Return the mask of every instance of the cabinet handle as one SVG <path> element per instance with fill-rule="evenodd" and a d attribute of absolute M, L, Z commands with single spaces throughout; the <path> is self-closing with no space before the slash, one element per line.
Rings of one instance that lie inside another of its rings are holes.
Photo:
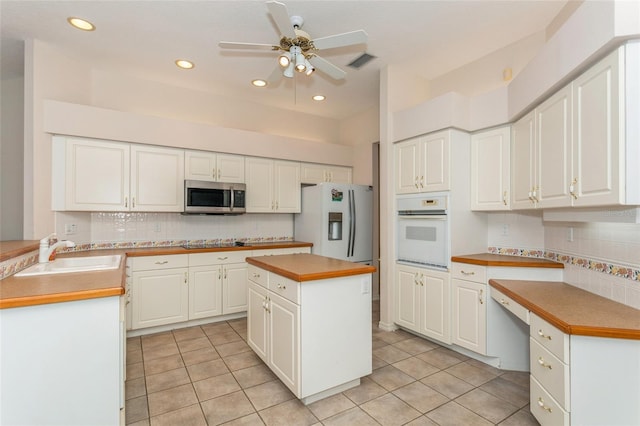
<path fill-rule="evenodd" d="M 423 184 L 424 178 L 424 176 L 421 176 L 420 179 L 420 187 L 423 188 L 424 188 L 424 182 Z"/>
<path fill-rule="evenodd" d="M 575 186 L 577 183 L 577 178 L 573 178 L 572 182 L 569 187 L 569 191 L 574 200 L 577 200 L 578 198 L 578 197 L 575 192 Z"/>
<path fill-rule="evenodd" d="M 252 276 L 255 278 L 259 278 L 260 276 L 260 274 L 254 272 L 253 274 L 252 272 Z"/>
<path fill-rule="evenodd" d="M 503 192 L 503 196 L 502 200 L 504 205 L 507 206 L 507 191 L 505 191 Z"/>
<path fill-rule="evenodd" d="M 227 271 L 225 267 L 224 271 L 224 275 L 223 276 L 225 280 L 227 277 Z"/>
<path fill-rule="evenodd" d="M 461 272 L 463 275 L 472 276 L 470 275 L 475 275 L 475 271 L 467 272 L 463 270 L 461 270 Z"/>
<path fill-rule="evenodd" d="M 188 282 L 188 274 L 186 271 L 184 274 L 184 283 L 187 284 Z"/>
<path fill-rule="evenodd" d="M 539 198 L 538 197 L 537 192 L 541 189 L 538 187 L 534 187 L 532 192 L 533 202 L 536 203 L 540 202 Z"/>
<path fill-rule="evenodd" d="M 538 401 L 538 405 L 540 408 L 545 410 L 550 413 L 552 412 L 552 408 L 550 407 L 545 406 L 544 401 L 541 396 L 540 398 L 539 396 Z"/>
<path fill-rule="evenodd" d="M 483 295 L 483 291 L 484 293 L 483 289 L 480 289 L 480 293 L 479 300 L 480 304 L 484 304 Z"/>
<path fill-rule="evenodd" d="M 539 329 L 538 331 L 538 335 L 543 338 L 545 338 L 549 340 L 552 340 L 552 337 L 549 335 L 545 335 L 542 329 Z"/>
<path fill-rule="evenodd" d="M 135 201 L 135 197 L 132 197 L 132 208 L 135 208 L 136 207 L 135 203 L 136 205 Z"/>
<path fill-rule="evenodd" d="M 275 203 L 275 210 L 278 210 L 279 209 L 279 205 L 277 200 Z"/>
<path fill-rule="evenodd" d="M 414 185 L 416 189 L 419 189 L 419 185 L 418 183 L 419 177 L 417 176 L 415 176 Z"/>
<path fill-rule="evenodd" d="M 272 201 L 271 210 L 275 210 L 275 203 L 276 202 Z"/>
<path fill-rule="evenodd" d="M 127 208 L 128 208 L 128 197 L 125 197 L 124 203 L 124 207 Z"/>
<path fill-rule="evenodd" d="M 225 257 L 219 257 L 216 259 L 220 260 L 224 260 L 228 259 L 228 256 L 223 256 Z"/>
<path fill-rule="evenodd" d="M 424 274 L 420 273 L 420 277 L 419 281 L 421 286 L 424 286 Z"/>
<path fill-rule="evenodd" d="M 269 305 L 270 304 L 270 300 L 268 296 L 267 295 L 265 305 L 265 310 L 268 312 L 266 313 L 271 313 Z"/>
<path fill-rule="evenodd" d="M 550 370 L 552 369 L 552 366 L 550 364 L 546 364 L 544 359 L 542 358 L 544 357 L 539 357 L 538 360 L 538 364 L 541 366 Z"/>
<path fill-rule="evenodd" d="M 217 178 L 219 181 L 221 177 L 221 169 L 218 169 Z"/>
<path fill-rule="evenodd" d="M 279 289 L 286 290 L 286 285 L 282 284 L 277 284 L 277 288 Z"/>
<path fill-rule="evenodd" d="M 163 265 L 168 263 L 168 261 L 166 260 L 164 261 L 156 261 L 155 264 L 159 265 Z"/>
<path fill-rule="evenodd" d="M 510 303 L 506 300 L 502 299 L 500 299 L 500 303 L 503 305 L 504 305 L 508 306 L 509 304 Z"/>
<path fill-rule="evenodd" d="M 218 278 L 219 280 L 223 277 L 221 277 L 222 271 L 222 266 L 218 271 Z"/>

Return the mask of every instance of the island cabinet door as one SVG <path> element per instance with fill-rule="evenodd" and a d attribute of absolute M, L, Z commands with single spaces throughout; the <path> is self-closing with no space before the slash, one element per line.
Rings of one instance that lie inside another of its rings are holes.
<path fill-rule="evenodd" d="M 275 294 L 269 293 L 269 313 L 270 317 L 269 326 L 270 341 L 269 345 L 269 353 L 270 365 L 272 369 L 283 382 L 296 396 L 300 395 L 300 350 L 299 343 L 300 307 L 293 303 Z"/>
<path fill-rule="evenodd" d="M 247 340 L 249 345 L 254 351 L 264 362 L 268 364 L 267 354 L 268 340 L 268 303 L 267 290 L 259 285 L 249 281 L 248 288 L 248 310 L 247 308 L 248 321 Z"/>

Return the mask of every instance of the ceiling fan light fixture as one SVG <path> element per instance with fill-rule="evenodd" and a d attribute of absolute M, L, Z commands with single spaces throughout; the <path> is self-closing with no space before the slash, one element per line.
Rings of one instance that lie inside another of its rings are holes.
<path fill-rule="evenodd" d="M 291 62 L 284 72 L 283 75 L 288 78 L 292 78 L 294 74 L 294 64 L 295 63 Z"/>
<path fill-rule="evenodd" d="M 287 52 L 283 52 L 278 58 L 278 62 L 281 67 L 286 68 L 291 62 L 291 53 Z"/>
<path fill-rule="evenodd" d="M 90 22 L 84 19 L 76 17 L 68 17 L 67 20 L 69 24 L 78 29 L 85 31 L 94 31 L 95 29 L 95 25 Z"/>
<path fill-rule="evenodd" d="M 305 62 L 307 62 L 306 58 L 302 54 L 298 54 L 296 55 L 295 64 L 295 70 L 298 72 L 305 72 L 307 68 Z"/>
<path fill-rule="evenodd" d="M 314 73 L 315 69 L 306 58 L 305 61 L 306 69 L 305 73 L 308 77 L 309 76 Z"/>

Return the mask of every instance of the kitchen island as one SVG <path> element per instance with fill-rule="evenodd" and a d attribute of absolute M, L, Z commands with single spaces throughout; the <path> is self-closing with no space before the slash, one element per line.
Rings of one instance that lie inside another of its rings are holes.
<path fill-rule="evenodd" d="M 248 279 L 248 344 L 282 381 L 305 405 L 358 385 L 361 378 L 372 372 L 371 274 L 376 270 L 372 266 L 309 254 L 294 254 L 246 258 L 249 264 Z"/>

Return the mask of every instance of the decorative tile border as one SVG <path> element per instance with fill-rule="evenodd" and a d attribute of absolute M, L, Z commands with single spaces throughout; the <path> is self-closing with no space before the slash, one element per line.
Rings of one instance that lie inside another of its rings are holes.
<path fill-rule="evenodd" d="M 640 269 L 636 269 L 631 267 L 575 256 L 550 251 L 512 248 L 488 247 L 488 252 L 495 254 L 519 256 L 530 257 L 543 258 L 566 264 L 580 267 L 594 271 L 608 274 L 627 279 L 640 282 Z"/>
<path fill-rule="evenodd" d="M 284 242 L 293 241 L 293 237 L 258 237 L 254 238 L 224 239 L 171 240 L 155 241 L 112 242 L 105 242 L 78 244 L 74 247 L 70 248 L 61 248 L 57 250 L 58 253 L 71 252 L 77 252 L 93 250 L 122 249 L 135 248 L 177 247 L 188 244 L 193 245 L 199 245 L 203 244 L 214 245 L 224 245 L 233 244 L 237 241 L 248 243 Z M 8 277 L 34 264 L 38 261 L 38 250 L 10 259 L 0 263 L 0 280 Z"/>

